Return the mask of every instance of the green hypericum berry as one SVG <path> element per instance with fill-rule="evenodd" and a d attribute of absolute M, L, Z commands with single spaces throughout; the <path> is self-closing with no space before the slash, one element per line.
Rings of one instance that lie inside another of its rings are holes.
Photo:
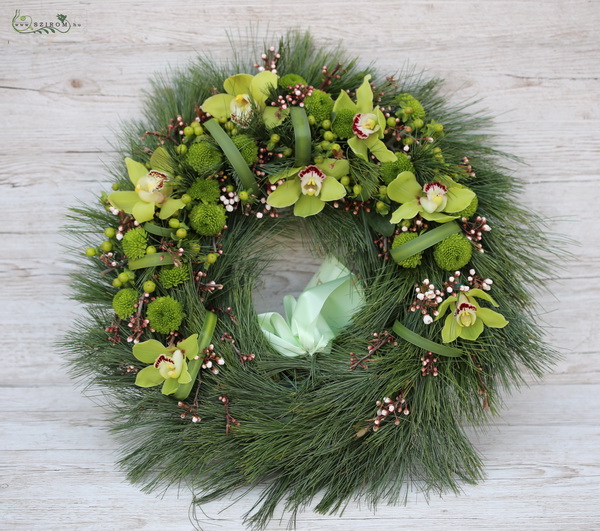
<path fill-rule="evenodd" d="M 469 205 L 463 210 L 458 212 L 452 213 L 453 216 L 458 216 L 459 219 L 465 218 L 469 219 L 475 214 L 479 205 L 477 196 L 475 196 Z"/>
<path fill-rule="evenodd" d="M 85 252 L 88 257 L 92 257 L 96 256 L 97 252 L 95 248 L 90 248 L 92 247 L 88 248 L 87 248 Z"/>
<path fill-rule="evenodd" d="M 445 239 L 434 247 L 433 255 L 436 262 L 439 267 L 447 271 L 455 271 L 465 266 L 471 260 L 473 246 L 469 240 L 462 234 L 453 234 Z"/>
<path fill-rule="evenodd" d="M 352 110 L 345 109 L 337 112 L 332 124 L 332 130 L 339 138 L 344 139 L 348 139 L 354 136 L 353 126 L 353 122 L 355 114 Z"/>
<path fill-rule="evenodd" d="M 400 107 L 401 112 L 404 112 L 408 115 L 413 119 L 423 119 L 426 114 L 424 109 L 421 103 L 415 98 L 411 95 L 407 93 L 403 93 L 398 95 L 395 99 L 395 103 Z M 407 109 L 411 112 L 406 112 Z"/>
<path fill-rule="evenodd" d="M 179 228 L 176 232 L 176 236 L 178 239 L 182 239 L 187 237 L 188 233 L 186 229 L 184 228 Z"/>
<path fill-rule="evenodd" d="M 190 278 L 190 271 L 187 265 L 182 265 L 181 267 L 171 266 L 165 266 L 161 268 L 158 276 L 160 284 L 166 289 L 169 289 L 181 284 Z"/>
<path fill-rule="evenodd" d="M 194 134 L 197 136 L 204 134 L 204 130 L 202 126 L 197 122 L 196 122 L 193 124 Z"/>
<path fill-rule="evenodd" d="M 423 252 L 419 252 L 409 257 L 399 261 L 396 261 L 397 264 L 404 268 L 410 269 L 415 268 L 421 264 L 422 256 Z M 392 245 L 392 249 L 402 245 L 407 242 L 412 240 L 418 237 L 418 234 L 414 232 L 400 232 L 394 239 Z"/>
<path fill-rule="evenodd" d="M 341 148 L 340 144 L 336 143 L 334 143 L 331 147 L 332 151 L 340 151 L 341 149 Z"/>
<path fill-rule="evenodd" d="M 185 136 L 188 137 L 190 137 L 194 135 L 194 131 L 193 127 L 190 126 L 186 126 L 183 131 Z"/>
<path fill-rule="evenodd" d="M 309 125 L 315 125 L 316 123 L 316 119 L 313 115 L 309 115 L 308 118 Z"/>
<path fill-rule="evenodd" d="M 334 104 L 334 102 L 330 95 L 321 90 L 315 89 L 311 95 L 306 97 L 304 101 L 305 106 L 310 115 L 314 116 L 316 124 L 330 119 Z"/>
<path fill-rule="evenodd" d="M 129 276 L 127 273 L 123 272 L 121 272 L 117 277 L 119 281 L 123 284 L 129 282 Z"/>
<path fill-rule="evenodd" d="M 225 187 L 225 191 L 228 193 L 234 192 L 235 188 L 232 184 L 230 184 Z"/>
<path fill-rule="evenodd" d="M 129 230 L 124 236 L 122 242 L 123 252 L 129 259 L 134 260 L 141 258 L 146 254 L 147 244 L 147 233 L 142 227 Z"/>
<path fill-rule="evenodd" d="M 199 235 L 206 236 L 213 236 L 219 234 L 225 225 L 226 219 L 225 209 L 221 205 L 203 204 L 199 204 L 193 208 L 190 214 L 190 223 L 192 227 Z"/>
<path fill-rule="evenodd" d="M 129 280 L 132 281 L 134 280 L 136 276 L 134 271 L 129 270 L 125 270 L 125 272 L 128 276 Z"/>
<path fill-rule="evenodd" d="M 180 199 L 185 205 L 189 204 L 192 200 L 192 197 L 188 194 L 183 194 Z"/>
<path fill-rule="evenodd" d="M 402 139 L 402 143 L 405 145 L 409 146 L 413 144 L 414 143 L 414 139 L 411 137 L 405 137 Z"/>
<path fill-rule="evenodd" d="M 135 313 L 139 298 L 139 296 L 136 290 L 131 288 L 119 290 L 115 295 L 112 302 L 112 306 L 115 312 L 120 319 L 124 319 L 129 317 Z"/>
<path fill-rule="evenodd" d="M 300 76 L 296 74 L 287 74 L 283 76 L 278 80 L 278 85 L 283 88 L 294 87 L 297 85 L 306 85 L 307 83 L 305 79 Z"/>
<path fill-rule="evenodd" d="M 325 133 L 323 135 L 324 140 L 331 142 L 335 140 L 336 139 L 336 135 L 331 131 L 325 131 Z"/>
<path fill-rule="evenodd" d="M 409 158 L 404 153 L 398 152 L 396 154 L 397 161 L 393 162 L 385 162 L 381 164 L 382 180 L 387 184 L 391 183 L 402 171 L 410 171 L 411 173 L 415 173 L 415 169 Z"/>
<path fill-rule="evenodd" d="M 147 316 L 151 328 L 157 332 L 167 334 L 178 329 L 182 322 L 184 317 L 183 307 L 180 302 L 169 296 L 157 298 L 148 305 L 147 312 Z"/>
<path fill-rule="evenodd" d="M 216 253 L 211 253 L 207 255 L 206 260 L 209 264 L 215 264 L 218 259 L 219 255 Z"/>
<path fill-rule="evenodd" d="M 149 280 L 149 281 L 144 282 L 143 287 L 144 292 L 147 293 L 152 293 L 155 291 L 156 287 L 156 286 L 155 282 Z"/>
<path fill-rule="evenodd" d="M 113 279 L 112 283 L 111 283 L 113 287 L 118 288 L 122 287 L 123 283 L 117 278 L 116 278 L 114 279 Z"/>
<path fill-rule="evenodd" d="M 330 120 L 328 119 L 324 120 L 323 120 L 321 124 L 322 128 L 327 130 L 331 129 L 332 124 Z"/>
<path fill-rule="evenodd" d="M 218 181 L 214 179 L 207 179 L 197 178 L 187 191 L 187 194 L 193 199 L 200 200 L 204 203 L 217 203 L 221 194 Z"/>
<path fill-rule="evenodd" d="M 390 117 L 387 118 L 386 123 L 388 127 L 394 127 L 396 124 L 396 120 L 395 118 L 390 116 Z"/>
<path fill-rule="evenodd" d="M 180 221 L 179 220 L 175 218 L 171 218 L 168 222 L 170 228 L 174 228 L 175 229 L 179 227 L 180 223 Z"/>
<path fill-rule="evenodd" d="M 276 144 L 281 140 L 280 135 L 276 134 L 272 134 L 270 138 L 270 142 L 274 144 Z"/>
<path fill-rule="evenodd" d="M 362 186 L 358 184 L 355 184 L 353 187 L 353 191 L 354 195 L 359 195 L 362 191 Z"/>
<path fill-rule="evenodd" d="M 292 155 L 293 151 L 291 148 L 287 147 L 282 152 L 283 156 L 285 157 L 289 157 Z"/>
<path fill-rule="evenodd" d="M 243 134 L 232 137 L 232 140 L 240 152 L 246 163 L 250 166 L 258 159 L 258 155 L 259 151 L 257 146 L 253 138 L 248 135 Z"/>
<path fill-rule="evenodd" d="M 348 176 L 342 176 L 340 179 L 340 183 L 345 186 L 348 186 L 350 183 L 350 177 Z"/>
<path fill-rule="evenodd" d="M 223 158 L 221 152 L 212 144 L 208 142 L 199 142 L 191 145 L 186 156 L 186 161 L 190 167 L 200 174 L 213 173 L 222 162 Z"/>
<path fill-rule="evenodd" d="M 113 183 L 111 186 L 112 190 L 117 191 L 118 191 L 120 187 L 119 183 Z"/>
<path fill-rule="evenodd" d="M 243 190 L 241 191 L 240 191 L 238 195 L 240 200 L 243 201 L 247 201 L 249 198 L 249 194 L 247 191 Z"/>
<path fill-rule="evenodd" d="M 188 149 L 188 148 L 185 144 L 181 144 L 176 147 L 176 153 L 180 155 L 183 155 L 187 153 Z"/>
<path fill-rule="evenodd" d="M 154 246 L 148 246 L 145 251 L 146 254 L 155 254 L 157 251 L 156 247 Z"/>
<path fill-rule="evenodd" d="M 109 238 L 114 238 L 116 234 L 116 230 L 114 228 L 110 227 L 109 227 L 104 230 L 104 235 Z"/>
<path fill-rule="evenodd" d="M 387 205 L 382 201 L 377 201 L 376 206 L 376 210 L 381 211 L 385 209 Z"/>
<path fill-rule="evenodd" d="M 327 150 L 331 147 L 331 142 L 325 140 L 321 142 L 320 146 L 322 149 L 326 151 Z"/>
<path fill-rule="evenodd" d="M 415 119 L 412 124 L 415 129 L 419 129 L 423 127 L 424 125 L 424 121 L 421 119 Z"/>
<path fill-rule="evenodd" d="M 105 241 L 101 243 L 100 248 L 103 252 L 109 252 L 112 250 L 113 246 L 111 242 L 109 241 Z"/>

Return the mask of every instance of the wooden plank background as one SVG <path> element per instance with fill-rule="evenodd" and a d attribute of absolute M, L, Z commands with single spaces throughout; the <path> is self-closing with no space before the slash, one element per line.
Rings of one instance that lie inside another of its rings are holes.
<path fill-rule="evenodd" d="M 299 516 L 298 529 L 596 529 L 600 527 L 600 412 L 598 297 L 600 226 L 598 218 L 600 150 L 600 2 L 589 0 L 450 0 L 446 1 L 242 0 L 159 2 L 154 0 L 122 2 L 4 0 L 0 9 L 0 147 L 1 239 L 6 245 L 0 254 L 0 326 L 2 341 L 0 380 L 0 529 L 192 530 L 188 516 L 189 494 L 170 490 L 163 498 L 141 493 L 114 466 L 118 446 L 108 434 L 104 412 L 73 386 L 53 345 L 78 312 L 67 298 L 68 279 L 58 228 L 76 197 L 88 201 L 106 179 L 103 163 L 115 157 L 109 141 L 121 121 L 136 118 L 149 75 L 187 62 L 198 52 L 209 52 L 219 61 L 230 55 L 225 31 L 307 29 L 311 30 L 321 45 L 343 42 L 350 50 L 392 73 L 407 60 L 445 78 L 455 101 L 479 95 L 485 97 L 478 106 L 498 116 L 498 144 L 523 158 L 529 164 L 517 170 L 528 188 L 521 200 L 553 220 L 550 226 L 580 243 L 547 294 L 539 296 L 550 341 L 562 351 L 563 358 L 545 380 L 506 397 L 506 409 L 487 432 L 472 437 L 487 463 L 487 481 L 476 487 L 467 486 L 461 496 L 425 501 L 416 495 L 405 507 L 380 507 L 376 513 L 356 503 L 341 516 L 320 516 L 308 510 Z M 229 500 L 208 504 L 199 516 L 204 530 L 242 530 L 241 517 L 260 493 L 255 490 L 235 505 Z M 78 25 L 65 34 L 29 35 L 15 33 L 10 24 L 17 8 L 37 20 L 53 20 L 61 12 Z M 297 278 L 297 259 L 286 260 L 278 283 L 263 295 L 265 305 L 276 306 L 285 290 L 299 291 L 307 276 Z M 284 530 L 287 521 L 273 520 L 268 530 Z"/>

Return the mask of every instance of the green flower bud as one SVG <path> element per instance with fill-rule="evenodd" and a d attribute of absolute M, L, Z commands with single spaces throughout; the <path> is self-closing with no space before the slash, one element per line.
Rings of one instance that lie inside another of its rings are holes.
<path fill-rule="evenodd" d="M 122 289 L 117 292 L 113 298 L 112 305 L 115 312 L 120 319 L 128 318 L 136 312 L 136 306 L 139 300 L 139 296 L 136 290 L 132 288 L 125 289 Z"/>
<path fill-rule="evenodd" d="M 433 255 L 436 262 L 439 267 L 447 271 L 455 271 L 465 266 L 471 260 L 473 246 L 469 240 L 462 234 L 453 234 L 445 239 L 434 247 Z"/>

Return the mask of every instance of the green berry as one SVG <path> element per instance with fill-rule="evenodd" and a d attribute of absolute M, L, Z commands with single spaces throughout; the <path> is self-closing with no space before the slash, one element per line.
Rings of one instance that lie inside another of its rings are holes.
<path fill-rule="evenodd" d="M 136 276 L 134 271 L 129 270 L 125 270 L 125 272 L 128 276 L 129 280 L 132 281 L 134 280 Z"/>
<path fill-rule="evenodd" d="M 129 282 L 129 275 L 125 272 L 123 272 L 119 274 L 117 278 L 123 284 Z"/>
<path fill-rule="evenodd" d="M 341 151 L 341 147 L 340 144 L 336 143 L 334 143 L 331 147 L 332 151 Z"/>
<path fill-rule="evenodd" d="M 419 129 L 423 127 L 424 125 L 424 121 L 421 119 L 415 119 L 412 124 L 415 129 Z"/>
<path fill-rule="evenodd" d="M 382 201 L 377 201 L 376 206 L 376 210 L 381 211 L 385 209 L 387 205 Z"/>
<path fill-rule="evenodd" d="M 314 156 L 314 160 L 315 164 L 319 164 L 323 163 L 325 159 L 324 158 L 322 155 L 319 155 L 315 157 Z"/>
<path fill-rule="evenodd" d="M 109 238 L 114 238 L 116 234 L 116 230 L 114 228 L 110 227 L 109 227 L 104 230 L 104 235 Z"/>
<path fill-rule="evenodd" d="M 211 253 L 207 255 L 206 260 L 207 263 L 212 264 L 216 263 L 217 260 L 219 256 L 217 253 Z"/>
<path fill-rule="evenodd" d="M 111 242 L 107 240 L 101 243 L 100 248 L 103 252 L 108 252 L 112 251 L 113 246 Z"/>
<path fill-rule="evenodd" d="M 120 187 L 119 183 L 113 183 L 111 186 L 112 190 L 117 191 L 118 191 Z"/>
<path fill-rule="evenodd" d="M 309 125 L 315 125 L 316 123 L 316 119 L 313 115 L 309 115 L 308 118 Z"/>
<path fill-rule="evenodd" d="M 226 186 L 225 191 L 228 193 L 234 192 L 235 188 L 232 184 L 230 184 Z"/>
<path fill-rule="evenodd" d="M 188 148 L 185 144 L 181 144 L 176 147 L 176 153 L 180 155 L 183 155 L 187 153 L 188 149 Z"/>
<path fill-rule="evenodd" d="M 413 144 L 414 143 L 414 139 L 411 137 L 404 137 L 402 140 L 403 144 L 409 146 Z"/>
<path fill-rule="evenodd" d="M 289 146 L 282 151 L 283 156 L 286 157 L 290 157 L 293 153 L 293 151 Z"/>
<path fill-rule="evenodd" d="M 188 234 L 187 230 L 183 228 L 179 228 L 176 232 L 176 237 L 180 239 L 186 238 Z"/>
<path fill-rule="evenodd" d="M 123 284 L 118 278 L 114 278 L 116 279 L 113 279 L 112 284 L 113 287 L 120 288 Z"/>
<path fill-rule="evenodd" d="M 348 186 L 350 183 L 350 177 L 348 176 L 342 176 L 340 179 L 340 183 L 345 186 Z"/>
<path fill-rule="evenodd" d="M 96 256 L 97 252 L 95 248 L 94 248 L 91 247 L 86 249 L 85 253 L 88 257 L 92 257 Z"/>
<path fill-rule="evenodd" d="M 387 117 L 386 123 L 388 127 L 394 127 L 396 124 L 396 119 L 393 117 L 389 117 L 388 119 Z"/>
<path fill-rule="evenodd" d="M 240 200 L 243 201 L 247 201 L 249 198 L 249 194 L 247 191 L 243 190 L 241 191 L 240 191 L 238 195 Z"/>
<path fill-rule="evenodd" d="M 396 261 L 397 264 L 404 268 L 409 269 L 415 268 L 421 264 L 422 256 L 422 252 L 418 252 L 410 256 L 409 257 L 399 261 Z M 392 249 L 400 246 L 418 237 L 418 234 L 414 232 L 400 232 L 394 239 L 392 245 Z"/>
<path fill-rule="evenodd" d="M 324 120 L 323 120 L 321 124 L 322 128 L 327 130 L 331 129 L 332 124 L 330 120 L 328 119 Z"/>
<path fill-rule="evenodd" d="M 190 126 L 186 126 L 183 131 L 185 136 L 188 137 L 190 137 L 194 135 L 194 131 L 193 127 Z"/>
<path fill-rule="evenodd" d="M 149 280 L 149 281 L 144 282 L 143 287 L 144 292 L 147 293 L 152 293 L 155 291 L 156 287 L 156 286 L 155 282 Z"/>
<path fill-rule="evenodd" d="M 179 227 L 180 223 L 180 221 L 179 220 L 175 218 L 171 218 L 168 222 L 170 228 L 174 228 L 175 229 Z"/>
<path fill-rule="evenodd" d="M 362 191 L 362 186 L 359 184 L 355 184 L 353 187 L 353 191 L 354 195 L 358 196 Z"/>
<path fill-rule="evenodd" d="M 276 134 L 272 134 L 270 138 L 270 142 L 274 144 L 276 144 L 281 141 L 280 135 Z"/>
<path fill-rule="evenodd" d="M 146 248 L 145 253 L 146 254 L 150 255 L 151 254 L 155 254 L 157 251 L 156 247 L 151 245 Z"/>
<path fill-rule="evenodd" d="M 328 151 L 331 146 L 331 142 L 324 140 L 320 145 L 321 148 L 326 151 L 327 149 Z"/>
<path fill-rule="evenodd" d="M 197 136 L 199 136 L 203 134 L 204 132 L 204 130 L 202 126 L 197 122 L 196 121 L 193 125 L 194 133 Z"/>
<path fill-rule="evenodd" d="M 323 136 L 323 138 L 327 141 L 332 142 L 334 139 L 335 141 L 336 136 L 332 131 L 326 131 Z"/>
<path fill-rule="evenodd" d="M 190 203 L 192 201 L 192 197 L 188 194 L 183 194 L 181 197 L 181 201 L 186 205 Z"/>

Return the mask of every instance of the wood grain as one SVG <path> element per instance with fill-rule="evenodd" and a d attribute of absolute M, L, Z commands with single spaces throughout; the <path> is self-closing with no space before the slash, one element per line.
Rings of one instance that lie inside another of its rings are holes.
<path fill-rule="evenodd" d="M 0 326 L 3 342 L 0 381 L 0 530 L 194 529 L 188 517 L 189 492 L 172 490 L 159 498 L 139 492 L 115 466 L 119 445 L 107 432 L 108 423 L 98 397 L 84 398 L 68 377 L 55 343 L 79 312 L 68 299 L 68 265 L 61 251 L 66 208 L 77 199 L 89 201 L 107 180 L 106 165 L 116 161 L 111 139 L 122 123 L 139 117 L 142 107 L 141 95 L 153 73 L 184 65 L 203 52 L 222 62 L 231 56 L 225 31 L 245 36 L 249 28 L 262 37 L 270 30 L 310 29 L 322 45 L 342 44 L 368 64 L 374 58 L 382 71 L 392 73 L 408 63 L 427 69 L 428 75 L 443 77 L 454 102 L 485 96 L 475 107 L 496 116 L 496 145 L 522 158 L 528 165 L 515 165 L 515 173 L 527 185 L 521 201 L 549 218 L 551 228 L 578 242 L 552 286 L 538 297 L 551 342 L 563 353 L 553 372 L 541 384 L 526 376 L 530 387 L 506 396 L 504 411 L 484 433 L 471 435 L 486 461 L 487 480 L 479 486 L 465 486 L 463 495 L 425 500 L 415 493 L 404 507 L 380 507 L 377 512 L 353 503 L 342 516 L 320 516 L 308 509 L 297 520 L 300 530 L 449 529 L 597 529 L 600 523 L 597 501 L 600 494 L 600 333 L 597 324 L 600 235 L 599 217 L 600 130 L 599 51 L 600 4 L 596 1 L 534 0 L 368 1 L 225 0 L 218 3 L 184 1 L 168 4 L 156 1 L 42 2 L 7 0 L 0 8 L 0 139 L 1 238 L 4 245 L 0 258 Z M 257 306 L 277 308 L 284 293 L 301 290 L 317 260 L 298 270 L 299 250 L 292 250 L 276 264 L 274 280 L 257 297 Z M 231 507 L 232 499 L 209 504 L 197 515 L 204 530 L 242 530 L 241 517 L 260 496 L 257 488 Z M 45 20 L 63 12 L 82 25 L 63 35 L 19 35 L 9 27 L 16 9 Z M 286 521 L 275 518 L 268 530 L 286 529 Z"/>

